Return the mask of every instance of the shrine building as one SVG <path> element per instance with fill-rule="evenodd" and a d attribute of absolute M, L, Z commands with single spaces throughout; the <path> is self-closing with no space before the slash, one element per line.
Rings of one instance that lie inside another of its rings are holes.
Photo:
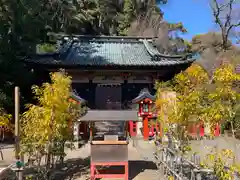
<path fill-rule="evenodd" d="M 160 80 L 165 81 L 173 78 L 175 74 L 187 68 L 194 60 L 190 55 L 175 55 L 161 54 L 153 44 L 154 38 L 144 37 L 96 36 L 83 36 L 62 36 L 59 41 L 57 51 L 53 53 L 37 54 L 30 58 L 26 59 L 27 64 L 34 69 L 44 69 L 50 72 L 58 71 L 60 68 L 65 69 L 68 74 L 72 77 L 72 87 L 77 94 L 84 100 L 87 102 L 87 106 L 92 110 L 103 110 L 110 109 L 114 110 L 127 109 L 131 109 L 133 100 L 140 95 L 141 90 L 148 89 L 151 95 L 155 95 L 154 86 L 156 80 Z"/>

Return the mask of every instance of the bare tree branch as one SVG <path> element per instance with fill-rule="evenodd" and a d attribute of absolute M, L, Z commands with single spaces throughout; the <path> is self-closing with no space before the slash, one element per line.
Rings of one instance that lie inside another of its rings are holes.
<path fill-rule="evenodd" d="M 222 36 L 222 46 L 223 50 L 227 50 L 229 46 L 228 43 L 229 36 L 231 31 L 236 28 L 240 26 L 240 20 L 238 19 L 237 18 L 237 22 L 234 22 L 233 12 L 234 10 L 234 6 L 236 2 L 236 0 L 227 0 L 227 2 L 222 4 L 217 0 L 212 0 L 211 7 L 215 21 L 215 22 L 220 28 Z M 224 18 L 222 19 L 221 17 L 223 16 Z"/>

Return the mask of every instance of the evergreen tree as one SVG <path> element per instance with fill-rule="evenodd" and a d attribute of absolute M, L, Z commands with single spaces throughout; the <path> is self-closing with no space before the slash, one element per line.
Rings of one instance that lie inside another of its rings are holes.
<path fill-rule="evenodd" d="M 127 35 L 128 28 L 130 27 L 131 23 L 136 17 L 136 10 L 134 2 L 131 0 L 125 0 L 124 3 L 123 12 L 122 17 L 120 21 L 118 31 L 119 35 Z"/>

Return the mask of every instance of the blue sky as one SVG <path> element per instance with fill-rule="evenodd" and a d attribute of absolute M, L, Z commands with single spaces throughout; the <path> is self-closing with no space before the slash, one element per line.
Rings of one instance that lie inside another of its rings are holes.
<path fill-rule="evenodd" d="M 208 4 L 209 0 L 168 0 L 168 3 L 165 5 L 161 5 L 161 9 L 163 10 L 164 14 L 164 18 L 166 21 L 174 23 L 175 22 L 181 22 L 185 25 L 184 26 L 188 31 L 189 32 L 182 36 L 190 40 L 194 35 L 206 33 L 206 32 L 216 30 L 216 26 L 214 25 L 213 20 L 211 13 L 211 10 Z"/>

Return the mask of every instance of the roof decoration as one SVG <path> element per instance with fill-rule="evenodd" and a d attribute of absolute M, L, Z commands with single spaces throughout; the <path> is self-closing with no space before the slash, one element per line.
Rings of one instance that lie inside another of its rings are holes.
<path fill-rule="evenodd" d="M 35 57 L 28 59 L 25 61 L 43 64 L 57 65 L 68 66 L 130 66 L 168 66 L 182 64 L 186 64 L 190 63 L 194 61 L 190 55 L 183 55 L 185 56 L 177 55 L 174 56 L 165 54 L 161 54 L 152 43 L 152 39 L 145 37 L 131 37 L 109 36 L 67 36 L 63 36 L 61 44 L 57 51 L 53 54 L 36 55 Z"/>
<path fill-rule="evenodd" d="M 147 98 L 153 101 L 155 100 L 155 96 L 151 95 L 148 89 L 147 88 L 143 88 L 145 89 L 142 89 L 137 97 L 132 100 L 132 103 L 137 103 Z"/>

